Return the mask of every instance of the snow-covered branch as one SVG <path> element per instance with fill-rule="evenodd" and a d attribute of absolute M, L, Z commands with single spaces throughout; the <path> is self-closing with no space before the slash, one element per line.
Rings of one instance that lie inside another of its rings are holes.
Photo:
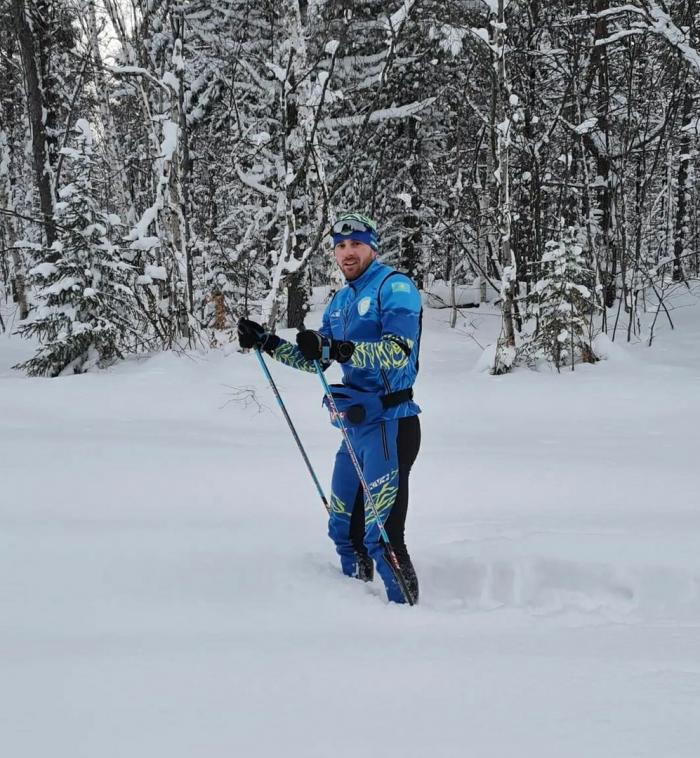
<path fill-rule="evenodd" d="M 341 126 L 347 127 L 360 125 L 366 120 L 370 123 L 378 123 L 383 121 L 403 119 L 414 116 L 432 105 L 435 101 L 434 96 L 423 100 L 400 106 L 372 111 L 369 115 L 365 114 L 361 114 L 349 117 L 340 117 L 324 119 L 323 126 L 327 128 L 333 128 Z"/>

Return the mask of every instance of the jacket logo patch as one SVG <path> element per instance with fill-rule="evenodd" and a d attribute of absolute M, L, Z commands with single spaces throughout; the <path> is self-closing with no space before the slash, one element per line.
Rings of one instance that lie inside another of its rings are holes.
<path fill-rule="evenodd" d="M 410 293 L 411 289 L 409 284 L 406 282 L 393 282 L 391 285 L 392 292 L 403 293 Z"/>
<path fill-rule="evenodd" d="M 364 297 L 358 302 L 357 307 L 358 314 L 363 317 L 369 310 L 371 303 L 371 297 Z"/>

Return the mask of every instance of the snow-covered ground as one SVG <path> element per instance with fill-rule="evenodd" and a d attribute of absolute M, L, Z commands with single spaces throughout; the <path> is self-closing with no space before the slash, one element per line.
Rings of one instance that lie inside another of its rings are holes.
<path fill-rule="evenodd" d="M 698 758 L 700 752 L 700 308 L 688 297 L 673 314 L 676 331 L 660 320 L 654 346 L 607 344 L 608 360 L 560 374 L 522 370 L 498 379 L 477 370 L 482 345 L 493 340 L 499 322 L 493 310 L 468 310 L 454 332 L 447 327 L 447 311 L 427 311 L 417 397 L 423 408 L 423 447 L 413 474 L 407 538 L 421 581 L 421 604 L 415 608 L 387 605 L 380 584 L 366 585 L 341 577 L 325 528 L 325 512 L 254 357 L 230 348 L 181 356 L 166 354 L 126 362 L 108 371 L 51 380 L 27 379 L 8 368 L 31 352 L 32 347 L 0 334 L 0 755 L 15 758 L 226 758 L 237 756 L 313 758 L 462 758 Z M 317 379 L 269 362 L 322 481 L 327 485 L 338 434 L 324 418 Z"/>

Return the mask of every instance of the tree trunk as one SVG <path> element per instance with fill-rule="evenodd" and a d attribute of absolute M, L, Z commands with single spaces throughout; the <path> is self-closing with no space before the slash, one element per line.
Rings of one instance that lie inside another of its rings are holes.
<path fill-rule="evenodd" d="M 498 341 L 493 371 L 496 375 L 507 372 L 512 366 L 515 354 L 514 296 L 517 285 L 517 264 L 511 245 L 511 222 L 509 172 L 509 156 L 510 130 L 512 123 L 506 72 L 505 49 L 506 41 L 503 31 L 505 27 L 504 0 L 498 0 L 498 22 L 494 27 L 494 44 L 498 52 L 497 68 L 498 76 L 498 96 L 500 100 L 500 118 L 505 118 L 509 126 L 494 123 L 492 127 L 497 131 L 496 167 L 495 171 L 498 190 L 497 223 L 499 238 L 500 259 L 505 265 L 502 278 L 502 332 Z"/>
<path fill-rule="evenodd" d="M 596 67 L 598 83 L 598 127 L 602 133 L 603 149 L 596 151 L 597 175 L 602 177 L 597 194 L 597 203 L 601 213 L 602 241 L 605 260 L 609 262 L 610 268 L 605 273 L 604 278 L 606 307 L 613 307 L 616 297 L 616 281 L 619 259 L 614 230 L 614 193 L 612 185 L 611 163 L 608 153 L 610 124 L 608 115 L 610 100 L 607 47 L 603 46 L 592 51 L 591 60 Z M 606 18 L 601 18 L 596 22 L 595 35 L 596 40 L 605 38 L 609 33 Z M 596 11 L 601 12 L 609 9 L 609 0 L 596 0 Z"/>
<path fill-rule="evenodd" d="M 689 219 L 688 214 L 689 168 L 691 157 L 691 138 L 688 131 L 684 131 L 680 140 L 680 154 L 678 162 L 675 221 L 674 225 L 673 268 L 673 281 L 683 281 L 685 278 L 682 259 L 686 245 Z M 681 113 L 681 123 L 686 124 L 692 115 L 693 101 L 692 83 L 687 82 L 684 86 L 683 102 Z"/>
<path fill-rule="evenodd" d="M 185 297 L 188 316 L 188 326 L 184 335 L 191 339 L 189 320 L 194 314 L 194 283 L 192 253 L 190 241 L 189 207 L 192 165 L 192 159 L 189 147 L 189 132 L 185 101 L 185 89 L 186 85 L 183 58 L 185 20 L 181 15 L 172 20 L 173 35 L 177 61 L 176 66 L 176 75 L 179 83 L 177 98 L 173 103 L 177 111 L 175 115 L 179 128 L 176 169 L 173 173 L 176 177 L 175 195 L 171 198 L 176 210 L 178 250 L 180 255 L 179 265 L 184 268 L 184 274 L 186 290 Z"/>
<path fill-rule="evenodd" d="M 401 269 L 412 278 L 420 290 L 423 286 L 423 275 L 421 263 L 421 251 L 422 231 L 419 213 L 422 203 L 422 173 L 421 142 L 418 136 L 417 121 L 416 117 L 411 117 L 400 127 L 400 131 L 406 134 L 407 141 L 410 146 L 409 155 L 410 164 L 409 173 L 411 180 L 410 205 L 403 215 L 403 227 L 406 233 L 401 242 Z"/>
<path fill-rule="evenodd" d="M 54 221 L 54 192 L 52 170 L 50 163 L 47 134 L 47 118 L 48 110 L 43 92 L 41 59 L 43 56 L 40 36 L 32 30 L 43 28 L 46 23 L 40 8 L 36 7 L 30 22 L 27 16 L 28 10 L 25 0 L 13 0 L 14 20 L 21 51 L 32 140 L 33 160 L 36 184 L 39 192 L 41 210 L 47 247 L 51 247 L 56 239 Z"/>

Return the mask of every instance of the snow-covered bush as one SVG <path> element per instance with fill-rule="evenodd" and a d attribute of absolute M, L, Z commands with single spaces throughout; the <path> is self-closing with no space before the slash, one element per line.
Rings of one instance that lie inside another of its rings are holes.
<path fill-rule="evenodd" d="M 596 308 L 593 290 L 593 273 L 586 265 L 583 248 L 579 242 L 577 229 L 569 228 L 562 231 L 560 239 L 547 241 L 541 263 L 540 275 L 529 294 L 527 305 L 528 315 L 534 319 L 535 327 L 527 343 L 532 353 L 554 363 L 558 370 L 564 365 L 573 366 L 577 361 L 594 362 L 596 358 L 591 347 L 593 332 L 592 320 Z"/>

